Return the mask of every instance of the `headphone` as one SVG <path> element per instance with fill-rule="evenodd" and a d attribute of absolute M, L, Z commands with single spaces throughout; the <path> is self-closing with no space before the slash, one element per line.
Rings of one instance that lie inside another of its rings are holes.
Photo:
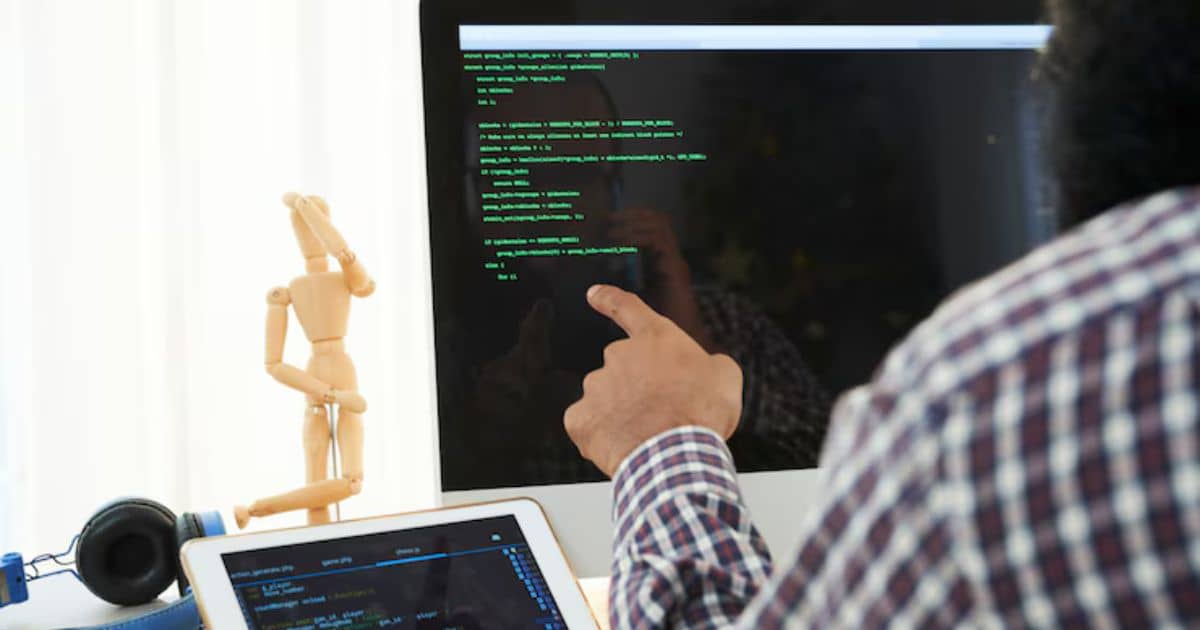
<path fill-rule="evenodd" d="M 187 541 L 195 538 L 225 535 L 224 524 L 218 512 L 184 513 L 178 516 L 160 503 L 145 498 L 121 498 L 104 505 L 91 516 L 66 551 L 59 554 L 42 554 L 25 563 L 17 553 L 5 554 L 0 566 L 3 570 L 0 582 L 0 607 L 28 600 L 27 582 L 63 573 L 73 574 L 94 595 L 112 604 L 126 606 L 144 604 L 154 600 L 173 582 L 177 583 L 181 598 L 168 606 L 142 616 L 98 628 L 193 629 L 200 625 L 200 618 L 179 560 L 179 549 Z M 72 549 L 74 569 L 68 567 L 43 574 L 37 565 L 47 562 L 69 567 Z"/>

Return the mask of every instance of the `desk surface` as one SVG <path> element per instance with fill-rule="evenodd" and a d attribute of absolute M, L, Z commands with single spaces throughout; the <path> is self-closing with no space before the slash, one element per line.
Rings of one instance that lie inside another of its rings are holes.
<path fill-rule="evenodd" d="M 165 593 L 162 600 L 138 607 L 124 608 L 113 606 L 95 597 L 71 575 L 59 575 L 29 583 L 30 599 L 25 603 L 0 609 L 0 628 L 7 630 L 45 630 L 57 628 L 95 625 L 114 622 L 161 608 L 177 597 L 174 586 Z M 607 578 L 580 579 L 580 584 L 601 627 L 607 629 Z"/>
<path fill-rule="evenodd" d="M 16 630 L 34 630 L 95 625 L 114 622 L 161 608 L 178 596 L 174 586 L 164 594 L 163 599 L 141 606 L 124 608 L 111 605 L 91 594 L 82 584 L 69 574 L 62 574 L 28 583 L 29 601 L 0 609 L 0 628 Z"/>

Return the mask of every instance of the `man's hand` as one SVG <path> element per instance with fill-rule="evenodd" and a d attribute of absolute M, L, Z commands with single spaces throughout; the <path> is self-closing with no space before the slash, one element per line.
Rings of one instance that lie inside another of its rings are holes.
<path fill-rule="evenodd" d="M 582 454 L 611 477 L 624 459 L 643 442 L 670 429 L 686 426 L 698 426 L 710 429 L 727 439 L 733 434 L 741 415 L 742 370 L 728 356 L 710 354 L 672 322 L 652 310 L 636 295 L 611 286 L 596 286 L 588 291 L 588 301 L 593 308 L 619 325 L 630 337 L 607 346 L 604 354 L 605 366 L 585 377 L 583 398 L 566 410 L 564 421 L 567 432 Z"/>

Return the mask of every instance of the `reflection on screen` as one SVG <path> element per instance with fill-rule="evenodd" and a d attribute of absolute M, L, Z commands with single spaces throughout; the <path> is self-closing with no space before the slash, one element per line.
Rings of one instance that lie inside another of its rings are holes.
<path fill-rule="evenodd" d="M 833 398 L 867 379 L 887 351 L 953 290 L 1009 262 L 1052 234 L 1055 219 L 1044 210 L 1031 74 L 1045 31 L 1026 27 L 973 28 L 804 27 L 798 30 L 733 27 L 462 27 L 466 244 L 450 291 L 452 310 L 438 312 L 439 383 L 442 397 L 443 486 L 448 490 L 599 480 L 602 475 L 580 457 L 562 430 L 562 413 L 579 396 L 582 377 L 602 364 L 602 348 L 620 332 L 585 306 L 585 288 L 600 281 L 632 289 L 711 351 L 730 354 L 746 376 L 741 426 L 729 444 L 742 472 L 816 466 Z"/>
<path fill-rule="evenodd" d="M 221 555 L 248 627 L 255 630 L 312 629 L 365 630 L 369 628 L 513 628 L 562 629 L 567 627 L 514 517 L 506 516 L 465 522 Z"/>

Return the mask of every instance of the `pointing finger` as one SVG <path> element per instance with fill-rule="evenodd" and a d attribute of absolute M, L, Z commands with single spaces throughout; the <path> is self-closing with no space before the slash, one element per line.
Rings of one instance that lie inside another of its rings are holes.
<path fill-rule="evenodd" d="M 587 296 L 589 304 L 598 312 L 607 317 L 619 326 L 631 337 L 643 335 L 653 331 L 659 325 L 661 317 L 637 295 L 609 285 L 596 285 L 589 289 Z"/>

